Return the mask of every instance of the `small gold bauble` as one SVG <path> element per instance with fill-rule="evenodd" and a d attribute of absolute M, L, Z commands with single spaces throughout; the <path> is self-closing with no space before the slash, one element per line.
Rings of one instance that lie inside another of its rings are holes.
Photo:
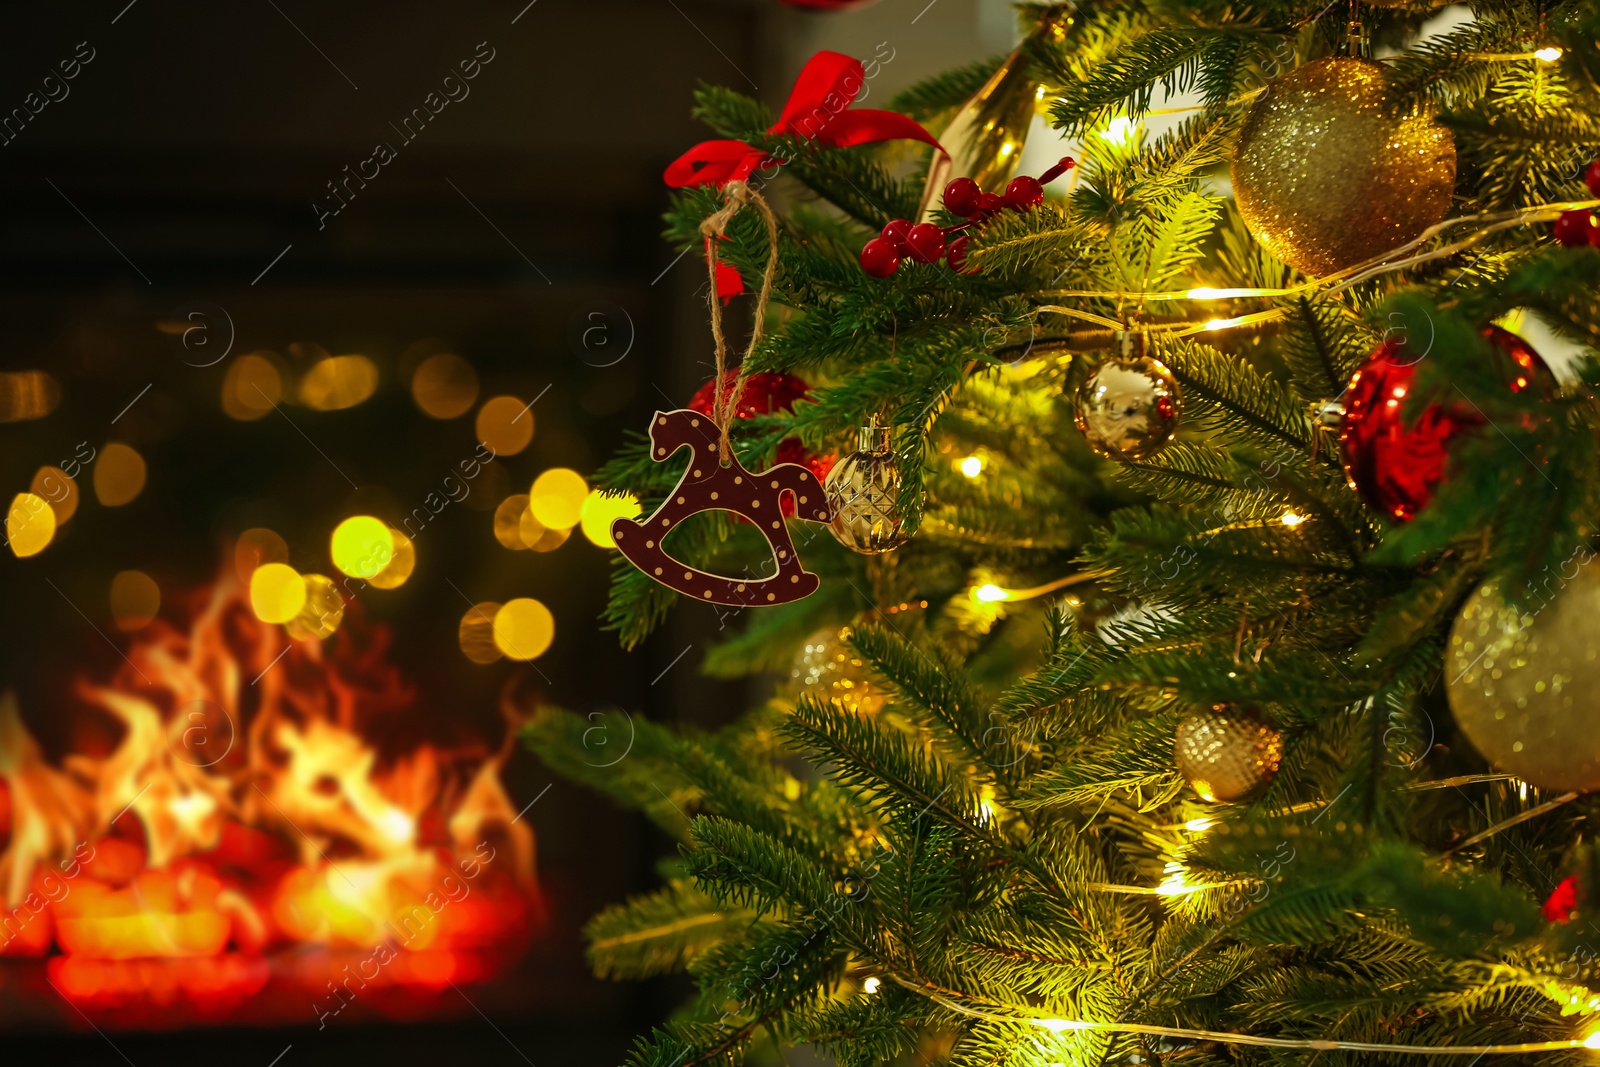
<path fill-rule="evenodd" d="M 1207 801 L 1235 801 L 1247 798 L 1268 784 L 1276 773 L 1282 756 L 1282 739 L 1278 731 L 1265 723 L 1255 711 L 1217 704 L 1212 709 L 1188 717 L 1179 724 L 1175 738 L 1175 758 L 1178 769 L 1199 796 Z"/>
<path fill-rule="evenodd" d="M 1536 599 L 1524 612 L 1506 604 L 1493 583 L 1485 583 L 1467 600 L 1452 628 L 1445 666 L 1448 699 L 1458 725 L 1477 750 L 1495 765 L 1539 788 L 1563 791 L 1600 790 L 1600 567 L 1582 565 L 1548 600 Z"/>
<path fill-rule="evenodd" d="M 1146 458 L 1161 450 L 1176 434 L 1181 412 L 1181 396 L 1176 379 L 1165 365 L 1148 356 L 1124 356 L 1105 359 L 1079 388 L 1075 398 L 1075 424 L 1095 452 L 1105 457 L 1126 461 Z"/>
<path fill-rule="evenodd" d="M 1236 144 L 1231 171 L 1234 195 L 1250 232 L 1282 261 L 1311 276 L 1336 272 L 1408 242 L 1446 216 L 1454 187 L 1457 155 L 1451 133 L 1428 114 L 1406 112 L 1390 99 L 1382 66 L 1364 59 L 1340 56 L 1311 62 L 1272 82 L 1247 113 Z"/>
<path fill-rule="evenodd" d="M 846 644 L 851 629 L 826 627 L 811 635 L 797 652 L 791 666 L 791 692 L 794 699 L 807 694 L 824 703 L 834 703 L 848 711 L 871 715 L 880 710 L 886 699 L 881 683 L 875 684 L 863 658 Z"/>
<path fill-rule="evenodd" d="M 858 450 L 845 456 L 830 469 L 824 485 L 825 495 L 834 516 L 829 528 L 835 538 L 854 552 L 871 555 L 891 551 L 909 540 L 904 516 L 899 508 L 902 480 L 898 456 L 891 447 L 889 427 L 872 424 L 862 428 Z"/>

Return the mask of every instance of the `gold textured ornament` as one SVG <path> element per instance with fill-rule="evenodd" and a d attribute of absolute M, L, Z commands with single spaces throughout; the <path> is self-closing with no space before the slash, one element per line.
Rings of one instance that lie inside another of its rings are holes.
<path fill-rule="evenodd" d="M 1175 758 L 1178 770 L 1201 798 L 1210 801 L 1235 801 L 1247 798 L 1270 783 L 1278 769 L 1282 754 L 1282 739 L 1278 731 L 1264 722 L 1254 710 L 1216 704 L 1212 709 L 1188 717 L 1179 724 L 1175 737 Z"/>
<path fill-rule="evenodd" d="M 809 636 L 796 654 L 791 665 L 791 692 L 794 700 L 806 694 L 822 702 L 835 704 L 852 713 L 874 714 L 882 708 L 886 696 L 881 683 L 874 683 L 862 657 L 846 643 L 851 631 L 849 627 L 840 628 L 826 627 Z"/>
<path fill-rule="evenodd" d="M 945 153 L 935 152 L 926 179 L 917 220 L 928 221 L 940 204 L 944 186 L 955 177 L 972 177 L 986 191 L 1001 192 L 1015 172 L 1040 100 L 1040 85 L 1031 73 L 1028 53 L 1032 41 L 1040 39 L 1054 43 L 1063 41 L 1075 5 L 1059 4 L 1041 10 L 1035 29 L 957 112 L 938 137 Z"/>
<path fill-rule="evenodd" d="M 892 551 L 908 541 L 910 537 L 899 503 L 902 485 L 899 457 L 890 445 L 890 427 L 871 423 L 861 429 L 858 450 L 843 457 L 829 471 L 823 489 L 832 518 L 829 529 L 840 543 L 859 553 L 871 555 Z"/>
<path fill-rule="evenodd" d="M 1452 628 L 1445 666 L 1448 699 L 1458 725 L 1476 749 L 1493 764 L 1539 788 L 1564 791 L 1600 790 L 1600 568 L 1573 560 L 1576 574 L 1557 589 L 1551 600 L 1533 602 L 1525 611 L 1507 605 L 1492 582 L 1479 587 L 1465 603 Z"/>
<path fill-rule="evenodd" d="M 1095 452 L 1108 458 L 1126 461 L 1144 459 L 1160 451 L 1176 435 L 1181 413 L 1181 395 L 1176 379 L 1165 365 L 1150 356 L 1133 354 L 1132 334 L 1118 334 L 1123 353 L 1100 363 L 1078 389 L 1074 400 L 1075 424 Z"/>
<path fill-rule="evenodd" d="M 1383 67 L 1362 58 L 1338 57 L 1313 61 L 1272 82 L 1250 109 L 1238 136 L 1231 171 L 1235 199 L 1251 233 L 1276 256 L 1308 276 L 1334 273 L 1406 243 L 1447 216 L 1455 181 L 1456 151 L 1452 135 L 1429 114 L 1404 112 L 1390 98 Z"/>

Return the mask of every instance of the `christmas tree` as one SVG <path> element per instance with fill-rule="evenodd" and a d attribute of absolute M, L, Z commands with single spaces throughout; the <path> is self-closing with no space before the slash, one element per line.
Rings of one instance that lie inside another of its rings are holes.
<path fill-rule="evenodd" d="M 635 1050 L 640 1067 L 775 1062 L 783 1046 L 813 1045 L 843 1064 L 1392 1063 L 1510 1053 L 1520 1062 L 1589 1063 L 1600 1044 L 1600 863 L 1588 841 L 1600 774 L 1600 580 L 1588 566 L 1600 505 L 1593 346 L 1600 335 L 1600 252 L 1590 246 L 1600 171 L 1600 4 L 1481 3 L 1454 30 L 1422 35 L 1432 3 L 1170 2 L 1023 7 L 1027 38 L 1014 55 L 950 72 L 900 93 L 887 114 L 851 108 L 863 68 L 825 54 L 808 67 L 783 114 L 721 87 L 700 92 L 697 113 L 718 137 L 675 164 L 670 240 L 707 255 L 714 317 L 719 293 L 762 326 L 742 364 L 696 404 L 746 473 L 790 459 L 826 476 L 833 537 L 803 509 L 787 528 L 820 589 L 796 600 L 722 608 L 732 635 L 705 663 L 717 675 L 794 671 L 774 698 L 722 731 L 692 734 L 643 723 L 625 760 L 595 761 L 585 717 L 546 711 L 528 737 L 549 764 L 646 813 L 683 845 L 658 891 L 602 911 L 588 930 L 595 971 L 620 980 L 688 970 L 700 995 Z M 716 510 L 690 513 L 662 546 L 687 567 L 763 580 L 767 528 Z M 685 597 L 619 558 L 607 623 L 634 646 Z M 602 470 L 603 483 L 654 508 L 672 496 L 684 463 L 641 437 Z M 1082 149 L 1045 175 L 1012 175 L 1035 112 Z M 1554 371 L 1524 335 L 1538 322 L 1576 356 Z"/>

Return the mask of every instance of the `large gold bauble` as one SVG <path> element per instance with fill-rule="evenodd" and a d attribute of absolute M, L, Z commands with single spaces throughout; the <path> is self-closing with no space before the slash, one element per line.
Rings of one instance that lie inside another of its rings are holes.
<path fill-rule="evenodd" d="M 870 424 L 862 428 L 858 450 L 843 457 L 830 469 L 824 484 L 824 492 L 833 515 L 829 530 L 838 541 L 858 553 L 873 555 L 891 551 L 908 541 L 910 536 L 899 505 L 902 483 L 899 457 L 892 448 L 889 427 Z"/>
<path fill-rule="evenodd" d="M 1246 799 L 1270 783 L 1278 769 L 1282 754 L 1281 735 L 1252 710 L 1216 704 L 1212 709 L 1188 717 L 1179 724 L 1175 737 L 1175 757 L 1178 770 L 1201 798 L 1210 801 L 1234 801 Z"/>
<path fill-rule="evenodd" d="M 823 703 L 833 703 L 847 711 L 872 715 L 884 705 L 886 694 L 881 683 L 875 683 L 862 657 L 845 643 L 851 628 L 826 627 L 809 636 L 796 654 L 791 666 L 791 692 L 794 698 L 808 694 Z"/>
<path fill-rule="evenodd" d="M 1272 82 L 1248 112 L 1236 144 L 1231 171 L 1234 194 L 1249 231 L 1281 260 L 1309 275 L 1324 275 L 1346 268 L 1410 241 L 1447 215 L 1455 182 L 1456 154 L 1452 134 L 1427 114 L 1404 112 L 1391 101 L 1382 67 L 1367 60 L 1341 56 L 1311 62 Z"/>
<path fill-rule="evenodd" d="M 1453 624 L 1445 666 L 1448 699 L 1458 725 L 1479 752 L 1499 768 L 1543 789 L 1584 791 L 1600 789 L 1600 566 L 1583 566 L 1552 598 L 1522 611 L 1507 605 L 1492 582 L 1473 592 Z"/>

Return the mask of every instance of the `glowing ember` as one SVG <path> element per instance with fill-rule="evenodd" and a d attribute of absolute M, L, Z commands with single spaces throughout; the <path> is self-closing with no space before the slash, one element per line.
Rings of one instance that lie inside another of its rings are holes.
<path fill-rule="evenodd" d="M 233 581 L 213 591 L 187 634 L 158 619 L 136 635 L 125 667 L 105 685 L 79 680 L 78 695 L 116 720 L 121 738 L 105 756 L 69 756 L 59 768 L 46 761 L 8 694 L 0 699 L 0 956 L 48 957 L 46 976 L 77 1008 L 117 1024 L 152 1025 L 151 1006 L 194 1020 L 262 1016 L 261 1003 L 303 1020 L 308 1002 L 324 1024 L 370 987 L 379 1011 L 404 989 L 430 990 L 492 977 L 519 958 L 543 911 L 534 879 L 534 838 L 499 780 L 513 732 L 499 751 L 447 752 L 426 744 L 401 757 L 382 758 L 366 736 L 412 700 L 412 692 L 381 658 L 385 636 L 343 633 L 336 642 L 292 642 L 278 627 L 261 624 Z"/>

